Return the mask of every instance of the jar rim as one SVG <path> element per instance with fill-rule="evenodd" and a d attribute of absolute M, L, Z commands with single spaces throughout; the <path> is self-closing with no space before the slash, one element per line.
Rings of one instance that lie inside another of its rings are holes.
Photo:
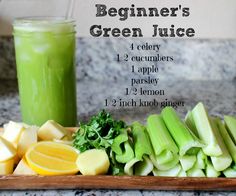
<path fill-rule="evenodd" d="M 54 34 L 58 34 L 75 33 L 75 20 L 69 18 L 61 17 L 23 17 L 21 18 L 16 18 L 13 23 L 13 30 L 14 30 L 13 34 L 22 34 L 40 32 L 49 32 Z"/>
<path fill-rule="evenodd" d="M 49 25 L 66 24 L 75 23 L 75 20 L 71 18 L 62 17 L 54 16 L 32 16 L 28 17 L 19 17 L 14 19 L 13 26 L 22 25 Z"/>

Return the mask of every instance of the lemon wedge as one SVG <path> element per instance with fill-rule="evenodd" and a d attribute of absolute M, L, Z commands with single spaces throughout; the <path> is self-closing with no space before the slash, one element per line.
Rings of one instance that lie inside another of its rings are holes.
<path fill-rule="evenodd" d="M 26 160 L 31 169 L 35 171 L 37 174 L 42 175 L 63 175 L 76 174 L 79 170 L 77 166 L 76 161 L 78 157 L 78 154 L 76 150 L 72 147 L 68 145 L 55 142 L 47 141 L 43 141 L 45 142 L 39 142 L 35 144 L 29 148 L 25 155 Z"/>

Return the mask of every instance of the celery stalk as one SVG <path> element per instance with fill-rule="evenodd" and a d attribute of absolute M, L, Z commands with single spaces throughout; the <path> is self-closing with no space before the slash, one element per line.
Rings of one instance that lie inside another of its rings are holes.
<path fill-rule="evenodd" d="M 150 142 L 149 137 L 144 126 L 138 122 L 134 122 L 131 127 L 133 140 L 135 157 L 131 160 L 125 164 L 124 171 L 125 173 L 129 175 L 133 175 L 134 172 L 139 175 L 147 175 L 151 172 L 153 168 L 153 163 L 149 160 L 148 156 L 152 155 L 153 153 L 152 147 Z"/>
<path fill-rule="evenodd" d="M 180 156 L 182 156 L 186 154 L 196 154 L 203 145 L 198 139 L 191 131 L 181 120 L 176 113 L 174 109 L 170 107 L 167 107 L 163 109 L 161 113 L 163 119 L 166 125 L 172 136 L 176 142 L 179 148 L 179 152 Z"/>
<path fill-rule="evenodd" d="M 226 116 L 228 115 L 224 116 L 224 120 L 231 136 L 233 141 L 234 141 L 235 145 L 236 143 L 236 118 L 235 118 L 231 116 Z"/>
<path fill-rule="evenodd" d="M 164 155 L 160 156 L 160 160 L 163 157 L 168 157 L 169 159 L 166 158 L 164 162 L 161 163 L 167 162 L 171 160 L 173 158 L 172 153 L 177 154 L 178 152 L 178 148 L 172 138 L 167 128 L 166 127 L 164 122 L 161 116 L 159 115 L 150 115 L 147 120 L 147 130 L 150 137 L 151 142 L 153 147 L 154 152 L 156 156 L 163 154 Z"/>
<path fill-rule="evenodd" d="M 118 163 L 115 157 L 115 153 L 112 151 L 111 150 L 109 155 L 110 161 L 110 170 L 111 168 L 110 173 L 111 171 L 112 175 L 123 175 L 124 173 L 124 165 L 120 163 Z"/>
<path fill-rule="evenodd" d="M 115 159 L 116 157 L 117 162 L 122 163 L 126 163 L 130 161 L 130 160 L 134 158 L 134 153 L 129 140 L 127 129 L 122 129 L 120 132 L 120 133 L 114 140 L 111 147 L 113 152 L 115 152 Z"/>
<path fill-rule="evenodd" d="M 231 168 L 227 168 L 227 169 L 223 171 L 223 174 L 226 176 L 224 177 L 231 178 L 236 178 L 236 170 L 235 170 Z"/>
<path fill-rule="evenodd" d="M 122 163 L 126 163 L 132 159 L 133 157 L 134 159 L 134 153 L 132 148 L 129 142 L 130 141 L 125 141 L 124 144 L 124 152 L 122 154 L 118 155 L 115 156 L 115 157 L 117 161 L 117 162 Z"/>
<path fill-rule="evenodd" d="M 218 145 L 219 145 L 222 151 L 222 154 L 219 156 L 211 156 L 212 163 L 214 167 L 217 171 L 222 171 L 229 167 L 231 165 L 232 161 L 231 155 L 229 153 L 225 145 L 222 137 L 218 128 L 217 124 L 222 123 L 219 121 L 221 120 L 216 118 L 212 118 L 210 119 L 214 133 L 218 141 Z"/>
<path fill-rule="evenodd" d="M 206 155 L 211 156 L 218 156 L 222 154 L 223 153 L 222 150 L 219 145 L 217 139 L 215 135 L 209 119 L 208 113 L 203 104 L 201 102 L 199 103 L 198 103 L 192 111 L 192 115 L 197 129 L 198 134 L 200 138 L 206 145 L 207 146 L 203 147 L 203 151 Z"/>
<path fill-rule="evenodd" d="M 189 129 L 198 137 L 198 134 L 196 126 L 194 122 L 193 115 L 192 117 L 192 112 L 190 111 L 188 111 L 185 117 L 185 122 Z"/>
<path fill-rule="evenodd" d="M 143 161 L 141 161 L 137 162 L 134 166 L 134 169 L 135 175 L 142 176 L 146 176 L 150 173 L 152 172 L 153 168 L 154 168 L 152 163 L 150 159 L 145 155 L 143 157 Z"/>
<path fill-rule="evenodd" d="M 236 147 L 235 143 L 234 143 L 225 127 L 225 126 L 221 121 L 217 121 L 218 126 L 222 137 L 227 148 L 232 157 L 232 158 L 236 164 Z"/>
<path fill-rule="evenodd" d="M 182 167 L 183 170 L 186 171 L 192 168 L 194 165 L 196 161 L 197 160 L 196 155 L 185 155 L 181 157 L 180 158 L 180 163 Z"/>
<path fill-rule="evenodd" d="M 206 162 L 206 176 L 209 177 L 216 177 L 220 176 L 221 173 L 219 171 L 215 170 L 215 169 L 212 164 L 208 159 Z"/>
<path fill-rule="evenodd" d="M 165 150 L 160 154 L 155 156 L 157 161 L 158 161 L 159 164 L 164 164 L 174 159 L 174 155 L 171 151 L 167 150 Z"/>
<path fill-rule="evenodd" d="M 187 175 L 186 170 L 185 172 L 182 168 L 178 175 L 178 177 L 187 177 Z"/>
<path fill-rule="evenodd" d="M 177 154 L 173 154 L 173 158 L 169 161 L 164 163 L 165 164 L 161 164 L 157 156 L 156 158 L 154 155 L 150 155 L 150 158 L 154 166 L 159 170 L 163 171 L 168 170 L 176 166 L 179 162 L 179 156 Z"/>
<path fill-rule="evenodd" d="M 135 158 L 131 160 L 125 164 L 124 169 L 124 173 L 128 175 L 133 175 L 134 171 L 134 165 L 141 160 L 137 158 Z"/>
<path fill-rule="evenodd" d="M 187 176 L 190 177 L 205 177 L 205 175 L 202 169 L 194 168 L 195 167 L 191 168 L 191 169 L 187 171 Z"/>
<path fill-rule="evenodd" d="M 152 115 L 148 117 L 147 122 L 147 128 L 150 138 L 154 151 L 155 155 L 154 155 L 150 157 L 153 163 L 158 169 L 162 170 L 166 170 L 171 168 L 175 166 L 178 162 L 178 156 L 177 158 L 178 149 L 169 132 L 164 123 L 163 119 L 158 115 Z"/>
<path fill-rule="evenodd" d="M 151 145 L 148 134 L 147 135 L 146 129 L 143 125 L 138 122 L 134 122 L 131 127 L 132 129 L 132 134 L 134 146 L 135 158 L 142 160 L 144 154 L 145 155 L 149 155 L 153 154 L 152 146 Z"/>
<path fill-rule="evenodd" d="M 134 175 L 145 176 L 152 172 L 153 168 L 154 168 L 152 163 L 148 157 L 146 156 L 148 155 L 144 155 L 142 160 L 135 158 L 125 164 L 124 169 L 124 173 L 128 175 Z"/>
<path fill-rule="evenodd" d="M 153 175 L 156 176 L 160 176 L 173 177 L 177 177 L 180 172 L 181 172 L 181 168 L 180 164 L 177 164 L 176 166 L 171 169 L 164 171 L 157 170 L 155 167 L 153 170 Z"/>
<path fill-rule="evenodd" d="M 231 165 L 231 168 L 235 170 L 236 170 L 236 164 L 235 163 Z"/>
<path fill-rule="evenodd" d="M 194 167 L 201 169 L 205 169 L 206 167 L 206 163 L 207 157 L 202 150 L 200 150 L 197 155 L 197 159 L 195 164 Z"/>
<path fill-rule="evenodd" d="M 112 151 L 114 151 L 116 154 L 121 155 L 123 152 L 123 150 L 121 146 L 126 140 L 127 142 L 129 138 L 128 137 L 127 129 L 121 129 L 119 135 L 113 140 L 112 147 L 111 145 Z"/>

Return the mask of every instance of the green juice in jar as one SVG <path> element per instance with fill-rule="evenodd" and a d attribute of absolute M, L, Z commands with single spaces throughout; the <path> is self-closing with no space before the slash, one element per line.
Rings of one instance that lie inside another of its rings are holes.
<path fill-rule="evenodd" d="M 75 34 L 74 23 L 73 21 L 59 18 L 30 18 L 26 19 L 16 19 L 13 25 L 17 69 L 17 73 L 21 108 L 22 118 L 25 123 L 38 125 L 39 126 L 46 122 L 48 119 L 54 120 L 64 126 L 76 126 L 77 122 L 76 97 L 75 55 Z"/>

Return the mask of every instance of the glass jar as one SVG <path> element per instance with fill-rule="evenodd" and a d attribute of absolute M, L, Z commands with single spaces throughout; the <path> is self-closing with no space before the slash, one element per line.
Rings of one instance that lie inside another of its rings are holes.
<path fill-rule="evenodd" d="M 64 126 L 76 126 L 77 122 L 76 93 L 75 55 L 75 26 L 74 21 L 62 18 L 46 17 L 47 18 L 36 17 L 34 18 L 22 18 L 14 20 L 13 29 L 16 58 L 18 83 L 20 99 L 21 111 L 23 122 L 40 126 L 41 125 L 48 120 L 54 120 Z"/>

